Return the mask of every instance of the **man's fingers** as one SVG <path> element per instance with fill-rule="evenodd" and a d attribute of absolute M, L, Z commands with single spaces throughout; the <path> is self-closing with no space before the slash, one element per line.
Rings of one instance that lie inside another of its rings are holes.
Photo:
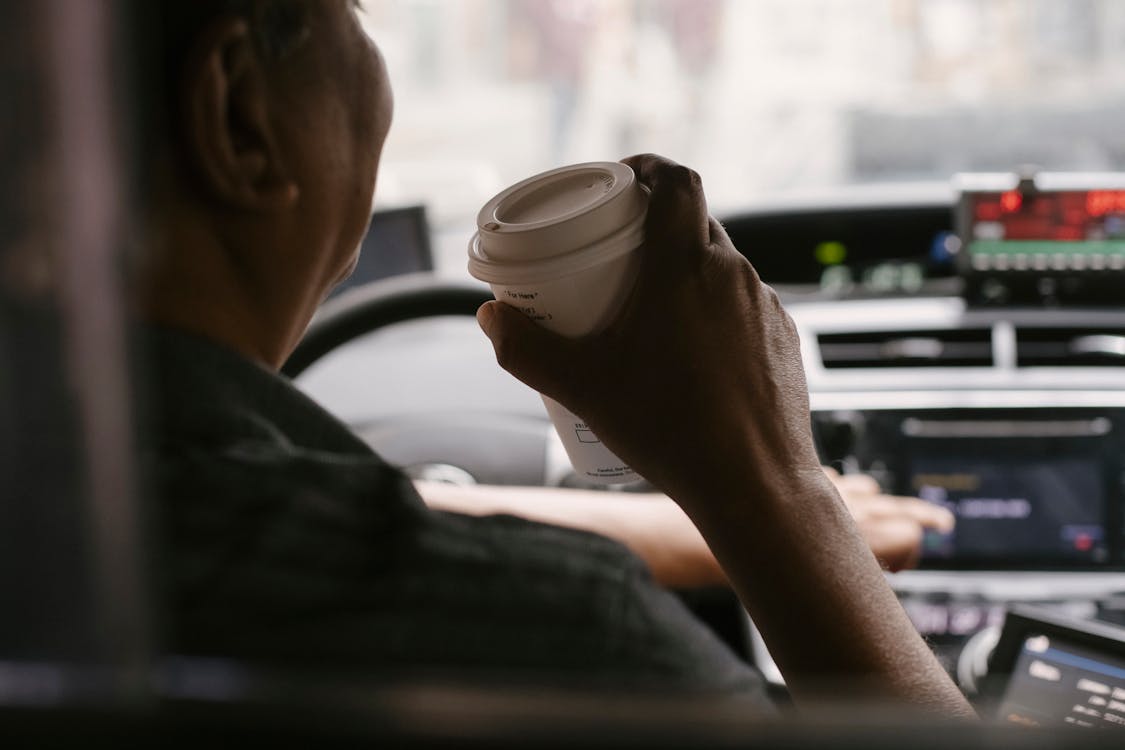
<path fill-rule="evenodd" d="M 646 237 L 648 244 L 673 252 L 701 251 L 710 244 L 711 229 L 706 200 L 699 175 L 693 170 L 651 153 L 627 158 L 622 161 L 633 169 L 639 181 L 651 190 L 646 227 Z"/>
<path fill-rule="evenodd" d="M 904 515 L 911 518 L 924 527 L 945 533 L 952 531 L 955 525 L 955 519 L 952 513 L 945 508 L 913 498 L 899 498 L 900 512 Z"/>
<path fill-rule="evenodd" d="M 482 329 L 492 342 L 498 362 L 501 367 L 532 388 L 559 401 L 567 402 L 569 393 L 581 380 L 576 369 L 582 358 L 577 353 L 578 343 L 543 328 L 509 305 L 496 301 L 484 303 L 477 313 L 477 319 Z"/>
<path fill-rule="evenodd" d="M 946 534 L 955 527 L 955 519 L 952 513 L 944 508 L 913 497 L 892 496 L 884 494 L 876 480 L 866 474 L 841 475 L 826 467 L 825 471 L 853 512 L 875 521 L 902 519 L 918 524 L 924 528 L 937 530 Z"/>
<path fill-rule="evenodd" d="M 883 567 L 893 572 L 912 567 L 917 564 L 921 550 L 922 534 L 918 525 L 906 519 L 899 519 L 888 521 L 883 521 L 871 527 L 861 527 L 862 532 L 872 551 Z"/>
<path fill-rule="evenodd" d="M 854 474 L 838 475 L 830 477 L 840 493 L 846 496 L 878 496 L 883 494 L 878 482 L 871 476 L 864 474 Z"/>
<path fill-rule="evenodd" d="M 955 523 L 954 516 L 947 509 L 915 498 L 881 495 L 852 500 L 865 517 L 875 521 L 893 521 L 902 520 L 917 524 L 924 528 L 931 529 L 945 533 L 953 530 Z"/>
<path fill-rule="evenodd" d="M 714 217 L 708 216 L 708 231 L 710 244 L 715 245 L 726 244 L 734 247 L 723 225 Z"/>

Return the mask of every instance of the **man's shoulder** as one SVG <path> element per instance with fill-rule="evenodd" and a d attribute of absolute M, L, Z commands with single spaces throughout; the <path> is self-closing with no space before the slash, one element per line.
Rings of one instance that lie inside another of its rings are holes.
<path fill-rule="evenodd" d="M 149 326 L 138 339 L 146 380 L 139 403 L 144 438 L 147 444 L 207 445 L 226 446 L 239 441 L 284 448 L 291 445 L 313 450 L 370 455 L 370 450 L 345 426 L 280 375 L 211 340 L 171 328 Z"/>
<path fill-rule="evenodd" d="M 200 342 L 177 342 L 165 357 L 159 404 L 164 419 L 144 443 L 145 471 L 171 551 L 168 575 L 181 644 L 207 651 L 237 655 L 500 671 L 539 675 L 568 674 L 581 681 L 753 692 L 758 684 L 753 673 L 670 594 L 653 583 L 644 564 L 619 543 L 597 535 L 506 516 L 476 517 L 426 510 L 408 478 L 392 468 L 280 378 Z"/>
<path fill-rule="evenodd" d="M 469 598 L 505 610 L 540 645 L 555 634 L 555 657 L 587 666 L 592 680 L 600 674 L 609 681 L 647 686 L 660 685 L 720 692 L 752 694 L 765 700 L 760 676 L 747 665 L 685 606 L 680 598 L 655 583 L 643 561 L 618 542 L 589 532 L 552 526 L 509 516 L 474 517 L 437 513 L 437 527 L 457 548 L 457 571 L 450 574 Z M 526 637 L 518 631 L 507 634 L 510 646 Z"/>

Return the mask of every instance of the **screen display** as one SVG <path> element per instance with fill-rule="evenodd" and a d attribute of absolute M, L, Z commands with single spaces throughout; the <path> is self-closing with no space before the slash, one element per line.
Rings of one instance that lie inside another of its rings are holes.
<path fill-rule="evenodd" d="M 964 195 L 969 223 L 967 249 L 972 269 L 979 272 L 1014 271 L 1092 271 L 1125 269 L 1125 190 L 1080 190 L 1024 193 L 1011 191 L 970 193 Z"/>
<path fill-rule="evenodd" d="M 1086 458 L 994 459 L 942 455 L 922 457 L 911 462 L 911 490 L 921 499 L 948 508 L 956 517 L 956 528 L 947 534 L 928 530 L 923 542 L 923 561 L 957 560 L 998 561 L 1030 560 L 1065 563 L 1100 563 L 1108 560 L 1109 552 L 1105 526 L 1105 498 L 1100 461 Z"/>
<path fill-rule="evenodd" d="M 998 718 L 1005 722 L 1029 726 L 1066 726 L 1125 728 L 1125 659 L 1073 644 L 1053 636 L 1031 634 L 1024 641 L 998 711 Z"/>
<path fill-rule="evenodd" d="M 359 257 L 351 275 L 334 289 L 329 297 L 335 296 L 348 289 L 380 279 L 398 275 L 434 270 L 425 211 L 421 206 L 377 211 L 373 214 L 366 234 L 362 241 Z"/>

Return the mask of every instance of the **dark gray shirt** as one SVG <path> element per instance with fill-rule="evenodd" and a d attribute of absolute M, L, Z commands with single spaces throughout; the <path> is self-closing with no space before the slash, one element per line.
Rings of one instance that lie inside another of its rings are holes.
<path fill-rule="evenodd" d="M 761 677 L 740 660 L 670 594 L 653 583 L 643 563 L 620 545 L 599 536 L 502 516 L 480 518 L 427 510 L 404 475 L 387 465 L 343 425 L 276 374 L 210 342 L 168 330 L 156 330 L 146 339 L 151 378 L 142 456 L 164 540 L 163 588 L 168 598 L 170 638 L 177 651 L 278 662 L 484 674 L 510 678 L 762 695 Z"/>

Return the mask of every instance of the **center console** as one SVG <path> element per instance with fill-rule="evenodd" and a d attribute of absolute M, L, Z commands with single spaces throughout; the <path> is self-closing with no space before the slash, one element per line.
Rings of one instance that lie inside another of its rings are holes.
<path fill-rule="evenodd" d="M 787 296 L 787 307 L 800 331 L 815 432 L 822 461 L 844 473 L 869 473 L 890 494 L 917 497 L 952 510 L 958 523 L 951 533 L 926 532 L 919 569 L 887 576 L 912 621 L 969 694 L 984 670 L 1007 610 L 1031 602 L 1070 617 L 1125 625 L 1125 176 L 1040 175 L 972 175 L 958 178 L 947 229 L 927 225 L 932 240 L 902 238 L 917 257 L 896 262 L 880 244 L 875 266 L 865 265 L 862 236 L 849 240 L 846 269 L 826 254 L 818 288 Z M 913 262 L 922 278 L 912 293 L 899 286 L 885 293 L 859 281 Z M 768 678 L 781 679 L 759 638 L 751 645 Z"/>
<path fill-rule="evenodd" d="M 1074 618 L 1100 620 L 1125 625 L 1125 409 L 1081 407 L 951 408 L 820 411 L 813 416 L 817 434 L 830 437 L 832 454 L 822 445 L 825 459 L 844 469 L 872 473 L 889 493 L 917 497 L 952 510 L 957 522 L 951 533 L 925 532 L 918 569 L 889 576 L 908 616 L 958 682 L 970 692 L 986 669 L 988 654 L 1007 612 L 1015 605 L 1034 603 Z"/>
<path fill-rule="evenodd" d="M 928 532 L 923 543 L 921 568 L 953 570 L 1062 570 L 1089 571 L 1125 569 L 1125 537 L 1121 520 L 1125 487 L 1125 408 L 964 408 L 817 412 L 814 417 L 815 433 L 836 438 L 830 450 L 822 447 L 823 458 L 841 467 L 875 474 L 885 490 L 897 495 L 917 497 L 950 510 L 958 520 L 954 530 L 946 534 Z"/>

